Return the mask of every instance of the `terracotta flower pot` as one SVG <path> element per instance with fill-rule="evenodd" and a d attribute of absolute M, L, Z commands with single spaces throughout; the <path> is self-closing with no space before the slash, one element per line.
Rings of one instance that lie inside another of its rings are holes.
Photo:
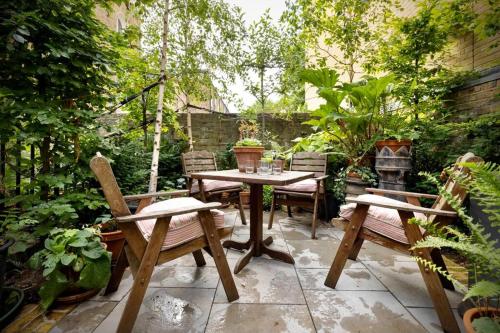
<path fill-rule="evenodd" d="M 491 317 L 496 316 L 500 316 L 500 309 L 498 308 L 490 307 L 486 308 L 487 307 L 481 307 L 477 308 L 475 307 L 468 310 L 464 313 L 463 320 L 465 329 L 467 333 L 476 333 L 472 325 L 473 320 L 474 320 L 480 317 L 485 313 L 486 313 Z"/>
<path fill-rule="evenodd" d="M 244 208 L 249 208 L 250 204 L 250 192 L 248 191 L 244 191 L 239 193 L 243 207 Z"/>
<path fill-rule="evenodd" d="M 250 147 L 245 146 L 241 147 L 233 147 L 233 151 L 236 157 L 238 165 L 239 172 L 246 172 L 245 168 L 248 166 L 254 166 L 254 172 L 257 172 L 258 163 L 262 157 L 264 151 L 264 147 Z"/>
<path fill-rule="evenodd" d="M 96 295 L 99 291 L 99 289 L 83 290 L 85 289 L 76 288 L 78 289 L 70 289 L 64 292 L 63 294 L 56 298 L 55 302 L 58 304 L 71 304 L 80 303 L 89 299 Z"/>
<path fill-rule="evenodd" d="M 383 147 L 387 147 L 393 151 L 393 152 L 397 152 L 400 148 L 404 146 L 406 147 L 409 152 L 412 144 L 412 140 L 380 140 L 375 143 L 375 145 L 378 151 L 382 150 Z"/>
<path fill-rule="evenodd" d="M 125 241 L 125 237 L 121 230 L 117 230 L 115 231 L 105 232 L 101 232 L 101 236 L 102 242 L 106 243 L 106 249 L 112 253 L 112 262 L 113 262 L 117 259 L 123 248 Z"/>

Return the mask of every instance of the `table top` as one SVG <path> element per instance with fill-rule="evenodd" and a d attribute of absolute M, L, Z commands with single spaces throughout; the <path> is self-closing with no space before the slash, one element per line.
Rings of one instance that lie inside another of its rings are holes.
<path fill-rule="evenodd" d="M 250 174 L 240 172 L 237 168 L 232 170 L 212 171 L 208 171 L 192 173 L 191 176 L 194 179 L 204 179 L 219 180 L 241 182 L 252 184 L 283 186 L 287 185 L 306 179 L 314 177 L 314 172 L 292 171 L 284 171 L 278 175 L 260 175 L 256 173 Z"/>

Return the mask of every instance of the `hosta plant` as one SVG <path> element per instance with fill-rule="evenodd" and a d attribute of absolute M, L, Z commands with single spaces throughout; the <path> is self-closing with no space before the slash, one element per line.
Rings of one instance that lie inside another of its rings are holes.
<path fill-rule="evenodd" d="M 79 229 L 69 229 L 55 228 L 50 231 L 49 236 L 45 239 L 44 248 L 33 255 L 28 262 L 29 266 L 34 269 L 43 269 L 43 275 L 46 280 L 40 289 L 39 294 L 41 298 L 41 304 L 44 309 L 48 308 L 59 295 L 66 291 L 75 290 L 86 290 L 99 289 L 106 286 L 111 274 L 111 255 L 104 247 L 96 230 L 91 228 Z"/>
<path fill-rule="evenodd" d="M 441 228 L 431 223 L 412 218 L 411 223 L 415 223 L 425 228 L 430 235 L 416 244 L 413 248 L 447 248 L 455 250 L 467 259 L 472 278 L 471 285 L 465 292 L 464 300 L 469 298 L 478 309 L 499 309 L 500 287 L 500 250 L 498 246 L 498 240 L 491 236 L 480 223 L 467 214 L 465 210 L 454 197 L 441 186 L 436 178 L 428 174 L 422 173 L 427 179 L 438 186 L 439 194 L 444 197 L 451 206 L 455 210 L 465 226 L 467 230 L 460 230 L 452 225 Z M 471 171 L 469 176 L 458 176 L 450 174 L 477 201 L 487 215 L 492 227 L 496 232 L 500 231 L 500 166 L 493 163 L 482 163 L 476 164 L 465 164 Z M 500 316 L 482 311 L 481 316 L 472 321 L 472 325 L 477 333 L 485 333 L 500 332 Z M 414 258 L 431 269 L 438 272 L 450 280 L 455 281 L 454 277 L 440 267 L 419 257 Z"/>

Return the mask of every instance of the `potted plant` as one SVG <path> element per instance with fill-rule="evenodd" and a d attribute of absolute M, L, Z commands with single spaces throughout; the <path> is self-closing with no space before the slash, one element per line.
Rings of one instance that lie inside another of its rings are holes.
<path fill-rule="evenodd" d="M 497 244 L 498 240 L 492 238 L 479 221 L 473 219 L 442 186 L 438 186 L 439 192 L 456 212 L 466 228 L 462 230 L 452 225 L 439 229 L 422 220 L 412 219 L 411 222 L 424 227 L 430 235 L 415 245 L 412 249 L 427 248 L 447 248 L 456 251 L 467 259 L 469 268 L 474 272 L 471 276 L 470 287 L 465 290 L 464 300 L 471 300 L 475 307 L 466 311 L 463 318 L 467 333 L 487 333 L 500 332 L 500 310 L 499 306 L 500 292 L 500 249 Z M 499 232 L 500 226 L 500 166 L 493 163 L 483 163 L 475 164 L 469 163 L 465 165 L 472 171 L 470 176 L 456 179 L 488 214 L 492 226 Z M 440 273 L 451 281 L 457 282 L 454 277 L 440 267 L 419 257 L 415 258 L 429 268 Z M 439 185 L 439 181 L 428 174 L 422 173 L 426 178 L 435 184 Z M 454 283 L 459 287 L 459 283 Z"/>
<path fill-rule="evenodd" d="M 21 289 L 9 287 L 4 287 L 7 255 L 9 247 L 13 245 L 14 241 L 10 239 L 6 239 L 0 236 L 0 330 L 10 323 L 22 306 L 24 298 L 24 293 Z"/>
<path fill-rule="evenodd" d="M 125 237 L 122 231 L 118 229 L 117 222 L 113 219 L 112 220 L 110 215 L 105 215 L 96 219 L 100 233 L 101 238 L 102 242 L 106 244 L 106 248 L 112 255 L 112 263 L 115 263 L 118 257 L 123 249 L 125 242 Z"/>
<path fill-rule="evenodd" d="M 97 230 L 92 228 L 78 229 L 69 229 L 53 228 L 44 242 L 44 248 L 33 255 L 28 262 L 29 266 L 34 269 L 43 269 L 43 274 L 45 281 L 39 291 L 41 299 L 41 305 L 45 310 L 55 301 L 66 303 L 73 303 L 85 300 L 93 296 L 102 288 L 106 286 L 111 274 L 111 253 L 105 250 L 105 246 L 101 241 Z"/>
<path fill-rule="evenodd" d="M 236 157 L 238 168 L 240 172 L 246 172 L 246 167 L 253 166 L 255 173 L 258 166 L 258 163 L 264 152 L 264 148 L 260 140 L 256 139 L 258 132 L 258 127 L 255 121 L 246 120 L 242 120 L 239 127 L 240 139 L 234 144 L 233 151 Z"/>

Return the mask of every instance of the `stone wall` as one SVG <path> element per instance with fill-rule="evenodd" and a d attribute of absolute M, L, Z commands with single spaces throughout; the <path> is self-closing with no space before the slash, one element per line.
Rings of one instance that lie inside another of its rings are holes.
<path fill-rule="evenodd" d="M 202 113 L 191 113 L 192 121 L 193 142 L 194 150 L 206 150 L 214 152 L 225 150 L 228 143 L 234 144 L 239 138 L 238 128 L 240 119 L 238 114 Z M 291 146 L 291 140 L 301 136 L 306 136 L 312 132 L 310 125 L 302 125 L 303 122 L 309 119 L 308 113 L 295 113 L 291 120 L 286 120 L 277 118 L 273 118 L 271 114 L 265 114 L 265 123 L 266 131 L 269 131 L 279 144 L 287 147 Z M 178 119 L 182 127 L 186 129 L 186 113 L 180 113 Z M 259 124 L 262 124 L 262 119 L 259 115 Z"/>

